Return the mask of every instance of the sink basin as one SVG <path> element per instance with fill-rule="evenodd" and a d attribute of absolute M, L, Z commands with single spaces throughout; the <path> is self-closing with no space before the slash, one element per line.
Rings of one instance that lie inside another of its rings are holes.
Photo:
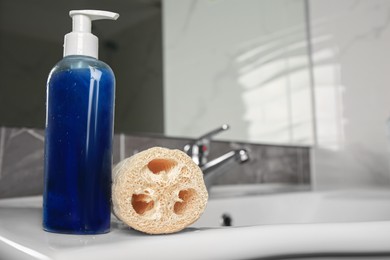
<path fill-rule="evenodd" d="M 377 190 L 362 190 L 315 192 L 310 191 L 289 193 L 267 194 L 224 198 L 216 196 L 210 200 L 206 211 L 198 222 L 179 233 L 168 235 L 146 235 L 128 228 L 112 216 L 112 230 L 109 234 L 84 236 L 47 233 L 41 229 L 41 197 L 31 197 L 0 200 L 0 259 L 12 260 L 35 259 L 73 259 L 191 259 L 327 259 L 332 258 L 355 259 L 390 259 L 390 190 Z M 229 224 L 228 216 L 232 227 L 220 226 Z"/>
<path fill-rule="evenodd" d="M 223 187 L 217 187 L 217 194 L 224 194 L 225 198 L 219 198 L 210 200 L 206 211 L 199 220 L 192 226 L 199 227 L 215 227 L 224 226 L 224 218 L 229 218 L 231 226 L 241 227 L 241 226 L 264 225 L 289 224 L 322 223 L 366 222 L 369 221 L 390 221 L 390 190 L 351 190 L 314 192 L 310 191 L 287 193 L 279 193 L 243 196 L 237 197 L 230 197 L 229 192 L 233 195 L 237 194 L 236 187 Z M 249 194 L 256 188 L 251 185 L 240 187 L 242 192 L 247 190 Z"/>

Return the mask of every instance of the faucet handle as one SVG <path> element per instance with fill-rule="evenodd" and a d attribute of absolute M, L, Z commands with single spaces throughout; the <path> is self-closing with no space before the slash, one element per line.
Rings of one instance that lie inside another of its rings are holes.
<path fill-rule="evenodd" d="M 207 163 L 207 157 L 209 153 L 209 144 L 212 137 L 219 133 L 227 130 L 230 128 L 228 124 L 223 124 L 222 126 L 207 133 L 203 135 L 194 141 L 193 143 L 185 145 L 184 150 L 188 155 L 192 157 L 193 161 L 200 166 L 202 166 Z"/>
<path fill-rule="evenodd" d="M 198 138 L 196 142 L 202 142 L 204 140 L 208 140 L 208 141 L 214 136 L 220 133 L 229 129 L 231 127 L 227 124 L 223 124 L 223 125 L 205 134 Z"/>

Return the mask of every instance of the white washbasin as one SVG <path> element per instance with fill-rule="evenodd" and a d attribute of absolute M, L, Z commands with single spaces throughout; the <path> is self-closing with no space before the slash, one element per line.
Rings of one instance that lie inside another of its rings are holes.
<path fill-rule="evenodd" d="M 251 196 L 235 198 L 215 199 L 210 200 L 207 210 L 199 221 L 192 226 L 177 234 L 152 236 L 139 233 L 124 226 L 113 217 L 111 232 L 103 235 L 89 236 L 66 235 L 47 233 L 41 229 L 41 197 L 34 197 L 0 200 L 0 259 L 12 260 L 35 259 L 97 259 L 260 259 L 296 259 L 310 257 L 317 259 L 338 259 L 342 255 L 344 260 L 356 257 L 360 259 L 390 259 L 390 190 L 356 190 L 353 191 L 305 192 Z M 231 215 L 233 227 L 219 227 L 221 217 L 223 213 Z"/>
<path fill-rule="evenodd" d="M 230 217 L 233 226 L 271 225 L 280 224 L 328 223 L 345 222 L 390 221 L 390 187 L 388 190 L 384 189 L 368 190 L 352 190 L 330 191 L 314 192 L 310 191 L 287 193 L 268 194 L 222 198 L 214 199 L 210 200 L 206 211 L 198 222 L 192 225 L 198 227 L 217 227 L 222 225 L 222 215 Z M 228 195 L 230 191 L 235 191 L 237 187 L 225 187 L 216 187 L 218 194 Z M 253 185 L 241 186 L 241 191 L 245 189 L 249 191 L 253 190 Z"/>

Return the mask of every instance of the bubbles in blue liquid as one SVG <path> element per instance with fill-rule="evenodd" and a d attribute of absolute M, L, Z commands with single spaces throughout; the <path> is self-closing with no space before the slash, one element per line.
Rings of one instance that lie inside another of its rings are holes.
<path fill-rule="evenodd" d="M 113 73 L 109 67 L 106 65 L 101 67 L 95 66 L 84 66 L 80 68 L 54 69 L 50 75 L 47 88 L 47 121 L 45 141 L 45 177 L 43 219 L 43 225 L 45 230 L 64 233 L 87 234 L 105 233 L 109 231 L 110 220 L 111 178 L 114 99 L 115 91 L 114 86 L 115 82 Z"/>

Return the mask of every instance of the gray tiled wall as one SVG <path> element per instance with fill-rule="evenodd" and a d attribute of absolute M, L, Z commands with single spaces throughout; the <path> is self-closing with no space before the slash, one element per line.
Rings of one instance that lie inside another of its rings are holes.
<path fill-rule="evenodd" d="M 249 151 L 251 160 L 244 164 L 235 166 L 216 180 L 216 185 L 243 183 L 247 184 L 256 183 L 278 183 L 301 184 L 310 184 L 310 152 L 308 147 L 279 146 L 230 142 L 215 141 L 211 143 L 210 159 L 215 158 L 233 149 L 241 147 L 245 148 Z M 35 195 L 42 194 L 43 186 L 43 172 L 44 130 L 0 127 L 0 197 L 9 197 Z M 175 149 L 181 149 L 192 140 L 180 138 L 166 138 L 154 136 L 135 136 L 115 135 L 114 142 L 113 159 L 115 163 L 139 151 L 156 146 L 160 146 Z"/>

